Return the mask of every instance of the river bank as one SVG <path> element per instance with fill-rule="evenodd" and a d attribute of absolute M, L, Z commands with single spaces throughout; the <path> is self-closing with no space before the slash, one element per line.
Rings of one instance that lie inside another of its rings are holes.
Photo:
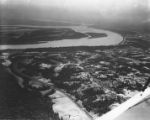
<path fill-rule="evenodd" d="M 66 39 L 54 41 L 50 41 L 45 43 L 33 44 L 11 45 L 0 45 L 0 50 L 13 49 L 21 49 L 38 48 L 47 48 L 52 47 L 50 48 L 64 47 L 81 46 L 103 46 L 116 45 L 120 43 L 123 39 L 124 38 L 120 35 L 116 33 L 109 31 L 105 30 L 97 29 L 92 28 L 83 26 L 70 26 L 68 27 L 67 25 L 68 28 L 72 29 L 76 32 L 80 33 L 85 34 L 88 32 L 97 33 L 104 33 L 108 36 L 104 37 L 96 38 L 92 37 L 89 38 L 87 37 L 74 40 L 76 39 Z M 55 28 L 61 28 L 65 27 L 66 29 L 66 26 L 62 26 L 60 27 L 52 27 Z M 43 40 L 44 42 L 44 39 Z"/>
<path fill-rule="evenodd" d="M 82 108 L 86 108 L 87 112 L 93 111 L 93 113 L 97 113 L 101 116 L 112 109 L 112 105 L 120 104 L 133 96 L 131 95 L 127 95 L 126 92 L 131 92 L 135 90 L 140 91 L 149 74 L 149 61 L 148 57 L 150 52 L 137 47 L 133 47 L 130 43 L 130 46 L 127 45 L 123 47 L 121 46 L 114 46 L 111 44 L 113 47 L 108 46 L 104 48 L 99 45 L 99 47 L 91 47 L 91 46 L 95 46 L 95 39 L 102 42 L 107 42 L 102 38 L 83 38 L 86 39 L 86 44 L 78 39 L 82 45 L 90 48 L 86 49 L 77 49 L 81 46 L 74 48 L 71 46 L 77 43 L 68 44 L 70 43 L 66 44 L 68 48 L 62 45 L 62 51 L 59 46 L 58 48 L 55 46 L 51 48 L 40 47 L 40 49 L 33 49 L 37 47 L 35 44 L 34 46 L 30 45 L 31 49 L 22 47 L 27 45 L 21 45 L 20 52 L 16 51 L 10 55 L 15 58 L 15 54 L 17 53 L 18 59 L 14 60 L 13 62 L 19 63 L 20 69 L 19 71 L 22 73 L 24 72 L 34 79 L 27 82 L 34 81 L 35 83 L 36 79 L 42 77 L 46 81 L 48 80 L 44 78 L 50 78 L 52 83 L 58 87 L 55 88 L 63 89 L 64 93 L 60 91 L 56 91 L 53 95 L 48 93 L 48 97 L 53 100 L 53 110 L 57 113 L 59 113 L 60 117 L 66 119 L 72 118 L 73 119 L 78 116 L 76 119 L 84 118 L 89 119 L 84 112 L 84 110 L 82 114 Z M 76 31 L 81 31 L 86 34 L 89 31 L 96 33 L 99 31 L 101 33 L 99 30 L 91 28 L 83 27 L 74 27 L 73 29 Z M 66 96 L 66 93 L 71 95 L 76 98 L 74 102 L 70 98 Z M 59 42 L 65 42 L 62 40 L 60 41 L 52 41 L 56 43 Z M 110 38 L 109 41 L 112 41 L 111 37 L 107 36 L 106 38 Z M 12 44 L 12 48 L 7 47 L 12 50 L 14 46 Z M 82 107 L 77 107 L 80 103 Z M 90 40 L 93 44 L 90 46 Z M 54 53 L 52 49 L 56 49 Z M 44 65 L 46 68 L 40 66 Z M 22 75 L 19 72 L 18 75 Z M 27 79 L 30 77 L 24 77 Z M 41 45 L 44 43 L 39 43 Z M 22 84 L 22 80 L 20 83 Z M 79 111 L 81 112 L 74 112 Z"/>

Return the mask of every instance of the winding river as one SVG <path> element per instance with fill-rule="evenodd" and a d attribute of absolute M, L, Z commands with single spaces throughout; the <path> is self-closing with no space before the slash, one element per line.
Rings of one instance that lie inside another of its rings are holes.
<path fill-rule="evenodd" d="M 105 46 L 116 45 L 120 43 L 123 39 L 124 38 L 120 35 L 116 33 L 109 31 L 98 29 L 82 26 L 61 26 L 61 28 L 70 28 L 78 32 L 85 34 L 88 32 L 97 33 L 106 33 L 107 35 L 107 37 L 91 38 L 90 37 L 90 36 L 84 38 L 76 39 L 66 39 L 54 41 L 50 41 L 45 43 L 32 44 L 18 45 L 0 45 L 0 50 L 13 49 L 19 49 L 38 48 L 45 48 L 52 47 L 50 48 L 62 47 L 81 46 Z M 72 99 L 64 93 L 59 90 L 56 90 L 56 92 L 48 97 L 51 98 L 54 104 L 53 107 L 53 109 L 55 113 L 59 113 L 59 117 L 64 119 L 65 120 L 92 120 L 93 118 L 89 115 L 75 103 L 74 103 Z M 52 26 L 52 28 L 57 28 L 53 26 Z M 34 26 L 30 26 L 28 27 L 32 27 Z M 19 82 L 22 83 L 22 81 Z"/>
<path fill-rule="evenodd" d="M 94 38 L 90 38 L 90 40 L 88 37 L 77 39 L 65 39 L 61 40 L 51 41 L 44 43 L 29 44 L 19 45 L 0 45 L 0 50 L 11 49 L 20 49 L 37 48 L 45 48 L 52 47 L 50 48 L 63 47 L 80 46 L 105 46 L 116 45 L 120 43 L 123 39 L 124 38 L 120 35 L 116 33 L 109 31 L 100 29 L 90 28 L 92 27 L 80 26 L 61 26 L 60 28 L 70 28 L 76 31 L 76 32 L 80 32 L 86 34 L 87 32 L 102 33 L 106 33 L 107 35 L 107 37 Z M 50 26 L 48 27 L 57 28 L 55 27 L 59 28 L 58 26 Z M 28 27 L 32 27 L 34 26 L 30 26 Z"/>
<path fill-rule="evenodd" d="M 81 46 L 105 46 L 116 45 L 120 43 L 123 39 L 124 38 L 120 35 L 116 33 L 109 31 L 98 29 L 82 26 L 61 26 L 61 28 L 70 28 L 78 32 L 80 32 L 86 34 L 87 32 L 102 33 L 106 33 L 107 35 L 107 37 L 94 38 L 90 38 L 90 39 L 87 37 L 79 39 L 67 39 L 54 41 L 46 42 L 46 43 L 18 45 L 0 45 L 0 50 L 11 49 L 19 49 L 38 48 L 46 48 L 51 47 L 53 48 L 58 47 L 62 47 Z M 140 93 L 135 96 L 124 103 L 117 108 L 109 112 L 105 115 L 95 119 L 98 120 L 113 120 L 111 119 L 120 120 L 124 120 L 133 118 L 134 119 L 140 118 L 146 120 L 150 119 L 149 118 L 149 107 L 147 107 L 149 102 L 144 102 L 136 107 L 132 109 L 128 110 L 131 107 L 137 103 L 142 100 L 146 97 L 150 95 L 150 88 L 148 88 L 142 93 Z M 52 101 L 56 104 L 53 105 L 53 109 L 54 111 L 59 113 L 59 116 L 63 118 L 63 119 L 76 120 L 91 120 L 91 117 L 87 115 L 85 111 L 81 109 L 66 95 L 62 92 L 58 90 L 53 94 L 48 97 L 54 100 Z M 69 103 L 71 107 L 66 107 Z M 122 115 L 116 119 L 115 118 L 121 114 Z M 34 27 L 32 26 L 26 26 L 29 27 Z M 125 112 L 125 114 L 122 114 L 121 113 Z M 53 25 L 52 28 L 55 28 Z M 137 118 L 137 114 L 138 112 L 138 116 Z M 114 116 L 115 114 L 115 117 L 111 117 Z"/>

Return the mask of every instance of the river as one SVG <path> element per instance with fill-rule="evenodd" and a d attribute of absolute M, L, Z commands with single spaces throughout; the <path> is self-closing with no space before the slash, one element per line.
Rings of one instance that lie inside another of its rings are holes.
<path fill-rule="evenodd" d="M 94 38 L 90 38 L 90 40 L 88 37 L 77 39 L 67 39 L 52 41 L 47 42 L 43 43 L 29 44 L 13 45 L 0 45 L 0 50 L 11 49 L 21 49 L 38 48 L 45 48 L 52 47 L 50 48 L 63 47 L 80 46 L 105 46 L 116 45 L 120 43 L 123 39 L 123 38 L 120 34 L 105 30 L 92 28 L 91 27 L 81 26 L 60 26 L 60 28 L 66 28 L 70 28 L 76 31 L 76 32 L 80 32 L 86 34 L 88 32 L 102 33 L 106 33 L 107 35 L 107 37 Z M 55 28 L 59 28 L 58 26 L 50 26 L 48 27 Z M 29 27 L 34 27 L 32 26 L 26 26 Z"/>
<path fill-rule="evenodd" d="M 92 28 L 83 26 L 61 26 L 61 28 L 70 28 L 76 31 L 77 32 L 85 33 L 89 32 L 102 33 L 106 33 L 107 35 L 107 37 L 94 38 L 90 38 L 90 39 L 87 37 L 79 39 L 68 39 L 53 41 L 48 42 L 44 43 L 35 44 L 15 45 L 0 45 L 0 50 L 11 49 L 19 49 L 38 48 L 45 48 L 51 47 L 53 48 L 58 47 L 62 47 L 81 46 L 105 46 L 116 45 L 120 43 L 123 39 L 123 37 L 119 34 L 109 31 L 105 30 Z M 125 120 L 130 119 L 135 120 L 139 120 L 143 119 L 144 120 L 148 120 L 149 118 L 149 112 L 148 112 L 150 108 L 149 105 L 150 105 L 149 102 L 150 100 L 148 100 L 144 102 L 132 108 L 133 109 L 126 110 L 127 108 L 125 109 L 126 111 L 125 113 L 123 110 L 122 115 L 116 115 L 116 117 L 119 116 L 116 120 Z M 55 102 L 54 107 L 55 112 L 58 112 L 62 113 L 62 116 L 66 115 L 66 113 L 68 114 L 68 111 L 66 111 L 71 109 L 70 108 L 69 106 L 68 109 L 64 112 L 65 104 L 59 104 L 59 102 L 57 98 L 61 95 L 65 98 L 65 102 L 72 104 L 76 109 L 77 113 L 76 115 L 77 117 L 82 116 L 82 117 L 87 119 L 88 117 L 90 120 L 90 117 L 86 116 L 86 113 L 78 108 L 76 104 L 72 103 L 71 99 L 67 98 L 69 97 L 64 97 L 66 95 L 58 91 L 56 93 L 51 96 L 49 96 L 50 98 L 53 97 Z M 127 106 L 126 105 L 126 103 L 130 103 L 131 105 L 131 102 L 130 102 L 133 98 L 130 99 L 130 100 L 125 103 L 122 104 L 123 107 Z M 113 118 L 106 115 L 106 116 L 107 120 Z M 70 118 L 72 114 L 74 115 L 74 111 L 70 111 L 70 115 L 71 113 Z M 99 118 L 97 118 L 97 120 L 101 120 L 103 118 L 101 117 Z M 116 109 L 120 110 L 123 108 L 121 106 L 120 109 L 118 108 Z M 52 26 L 50 27 L 54 28 L 56 27 Z M 26 26 L 29 27 L 34 27 L 32 26 Z M 141 96 L 140 97 L 140 99 L 143 99 Z M 80 114 L 79 114 L 81 111 L 82 115 Z M 62 98 L 59 99 L 62 101 Z M 111 112 L 112 114 L 113 112 L 113 111 Z M 73 116 L 74 119 L 75 116 Z M 149 96 L 149 91 L 148 94 Z M 79 110 L 80 112 L 78 113 Z M 137 98 L 136 100 L 138 100 Z M 115 111 L 117 110 L 113 110 Z M 134 101 L 133 102 L 134 104 Z"/>

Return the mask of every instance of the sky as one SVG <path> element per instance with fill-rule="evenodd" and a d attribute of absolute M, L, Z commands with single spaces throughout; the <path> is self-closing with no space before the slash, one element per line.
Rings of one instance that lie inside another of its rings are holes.
<path fill-rule="evenodd" d="M 126 19 L 128 17 L 132 18 L 128 20 L 130 20 L 134 18 L 137 19 L 145 19 L 145 18 L 142 17 L 147 17 L 146 19 L 148 19 L 150 18 L 149 14 L 150 12 L 150 0 L 0 0 L 0 5 L 3 6 L 10 6 L 8 7 L 15 6 L 30 6 L 30 10 L 32 11 L 32 8 L 33 6 L 37 8 L 38 9 L 45 10 L 53 8 L 56 8 L 61 9 L 65 10 L 73 16 L 72 14 L 79 15 L 79 17 L 87 16 L 90 20 L 90 16 L 92 17 L 96 17 L 100 19 L 101 17 L 109 19 Z M 58 11 L 57 10 L 55 11 L 53 11 L 54 13 Z M 43 14 L 42 11 L 41 14 Z M 46 12 L 45 15 L 47 15 Z M 41 15 L 42 17 L 44 16 L 42 15 Z M 92 15 L 94 14 L 95 16 Z"/>
<path fill-rule="evenodd" d="M 29 4 L 36 5 L 42 7 L 50 7 L 52 6 L 61 7 L 59 8 L 64 7 L 69 9 L 78 10 L 85 10 L 98 11 L 96 10 L 108 11 L 114 9 L 119 11 L 119 10 L 135 8 L 140 7 L 148 7 L 149 4 L 150 6 L 150 0 L 0 0 L 0 3 L 4 5 L 7 4 Z"/>

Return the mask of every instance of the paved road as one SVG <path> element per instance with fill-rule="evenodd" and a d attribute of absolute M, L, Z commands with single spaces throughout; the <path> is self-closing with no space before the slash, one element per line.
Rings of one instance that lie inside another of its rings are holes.
<path fill-rule="evenodd" d="M 149 99 L 148 99 L 145 101 L 132 108 L 127 111 L 123 113 L 118 117 L 114 120 L 150 120 L 150 96 Z"/>

